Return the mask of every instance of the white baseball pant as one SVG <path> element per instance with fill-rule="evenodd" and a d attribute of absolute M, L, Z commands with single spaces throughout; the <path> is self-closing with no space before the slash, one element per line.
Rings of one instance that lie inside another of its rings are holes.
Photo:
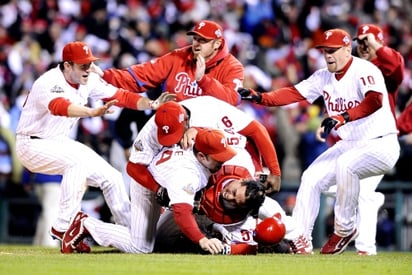
<path fill-rule="evenodd" d="M 71 220 L 81 208 L 81 202 L 87 187 L 87 185 L 100 188 L 109 207 L 116 223 L 130 227 L 131 218 L 130 213 L 130 201 L 124 185 L 121 173 L 114 168 L 89 147 L 68 137 L 62 137 L 43 139 L 31 139 L 30 137 L 18 135 L 16 141 L 18 144 L 16 152 L 23 165 L 32 172 L 38 173 L 62 175 L 61 190 L 61 194 L 59 206 L 59 217 L 53 225 L 56 230 L 61 231 L 67 230 Z"/>

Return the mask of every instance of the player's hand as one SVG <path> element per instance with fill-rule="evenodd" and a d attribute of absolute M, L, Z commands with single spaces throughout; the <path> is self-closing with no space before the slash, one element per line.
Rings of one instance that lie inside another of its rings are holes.
<path fill-rule="evenodd" d="M 151 109 L 156 110 L 164 103 L 170 101 L 175 101 L 177 96 L 176 94 L 173 94 L 166 91 L 167 92 L 162 92 L 160 96 L 155 100 L 151 102 Z"/>
<path fill-rule="evenodd" d="M 319 126 L 316 131 L 316 140 L 320 142 L 326 142 L 325 134 L 325 130 L 324 127 Z"/>
<path fill-rule="evenodd" d="M 192 127 L 192 128 L 187 129 L 184 134 L 183 137 L 180 142 L 181 147 L 185 150 L 186 150 L 192 147 L 196 136 L 198 131 L 197 130 L 197 129 Z"/>
<path fill-rule="evenodd" d="M 89 116 L 93 117 L 102 116 L 106 114 L 110 114 L 114 112 L 114 110 L 111 110 L 110 107 L 114 106 L 117 102 L 118 104 L 118 100 L 115 99 L 107 102 L 103 105 L 98 107 L 91 110 L 91 115 Z"/>
<path fill-rule="evenodd" d="M 92 72 L 93 72 L 97 74 L 101 77 L 103 77 L 104 73 L 102 69 L 93 62 L 92 63 L 89 69 L 91 73 Z"/>
<path fill-rule="evenodd" d="M 376 51 L 378 49 L 383 46 L 381 42 L 376 41 L 375 35 L 371 33 L 366 33 L 368 34 L 362 34 L 357 37 L 358 43 L 360 43 L 363 48 L 364 46 L 364 50 L 368 49 L 366 48 L 371 48 Z"/>
<path fill-rule="evenodd" d="M 209 239 L 206 236 L 199 241 L 199 246 L 205 251 L 207 251 L 212 254 L 218 254 L 222 252 L 224 248 L 224 247 L 221 241 L 215 238 Z"/>
<path fill-rule="evenodd" d="M 170 202 L 170 199 L 168 195 L 167 189 L 163 187 L 160 187 L 156 193 L 156 194 L 155 198 L 157 202 L 158 202 L 160 206 L 168 207 Z"/>
<path fill-rule="evenodd" d="M 346 111 L 345 113 L 339 115 L 326 118 L 322 121 L 321 126 L 322 127 L 324 128 L 324 132 L 327 134 L 329 134 L 333 128 L 336 130 L 349 121 L 349 116 Z"/>
<path fill-rule="evenodd" d="M 231 244 L 233 237 L 232 239 L 232 235 L 222 224 L 214 223 L 213 223 L 212 227 L 214 231 L 219 232 L 222 236 L 222 238 L 223 242 L 229 245 Z"/>
<path fill-rule="evenodd" d="M 196 81 L 200 81 L 203 77 L 205 74 L 206 67 L 206 63 L 204 58 L 201 54 L 197 54 L 196 56 L 195 54 L 196 66 L 195 77 Z"/>
<path fill-rule="evenodd" d="M 262 98 L 261 93 L 254 91 L 256 90 L 245 88 L 238 88 L 237 92 L 240 94 L 242 100 L 245 100 L 257 103 L 261 103 Z"/>
<path fill-rule="evenodd" d="M 263 173 L 260 177 L 261 181 L 265 187 L 265 194 L 268 195 L 275 192 L 279 192 L 280 191 L 281 183 L 281 177 L 273 174 L 269 174 L 265 176 L 267 177 L 262 177 Z"/>

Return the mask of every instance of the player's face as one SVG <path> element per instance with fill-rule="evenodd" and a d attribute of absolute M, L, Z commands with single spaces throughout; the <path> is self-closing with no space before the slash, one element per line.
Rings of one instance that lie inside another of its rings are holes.
<path fill-rule="evenodd" d="M 65 70 L 66 68 L 68 74 L 67 75 L 69 79 L 67 79 L 70 83 L 75 84 L 80 84 L 84 85 L 87 84 L 88 79 L 90 72 L 91 63 L 83 64 L 78 64 L 71 62 L 64 62 L 70 65 L 69 66 L 65 66 Z"/>
<path fill-rule="evenodd" d="M 221 44 L 221 40 L 217 39 L 209 40 L 195 34 L 192 38 L 192 49 L 195 55 L 199 54 L 202 55 L 205 59 L 206 62 L 216 55 L 217 51 Z"/>
<path fill-rule="evenodd" d="M 220 194 L 221 198 L 221 201 L 225 209 L 234 209 L 243 208 L 243 207 L 246 203 L 246 185 L 241 185 L 242 181 L 240 180 L 233 180 L 224 186 Z"/>
<path fill-rule="evenodd" d="M 361 39 L 357 39 L 357 45 L 356 49 L 359 57 L 366 60 L 370 61 L 374 58 L 376 57 L 376 53 L 374 49 L 370 47 L 368 47 L 366 39 L 360 40 Z"/>
<path fill-rule="evenodd" d="M 337 72 L 343 69 L 344 67 L 350 59 L 351 55 L 351 52 L 350 47 L 330 48 L 326 47 L 322 49 L 322 50 L 329 72 Z"/>
<path fill-rule="evenodd" d="M 198 158 L 201 164 L 208 169 L 211 173 L 215 173 L 216 172 L 221 168 L 223 163 L 215 160 L 211 157 L 205 154 L 199 152 Z"/>

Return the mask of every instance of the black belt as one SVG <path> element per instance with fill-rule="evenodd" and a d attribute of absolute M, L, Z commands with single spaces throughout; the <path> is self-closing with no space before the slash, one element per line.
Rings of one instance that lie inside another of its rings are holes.
<path fill-rule="evenodd" d="M 40 137 L 34 136 L 30 136 L 30 139 L 40 139 Z"/>

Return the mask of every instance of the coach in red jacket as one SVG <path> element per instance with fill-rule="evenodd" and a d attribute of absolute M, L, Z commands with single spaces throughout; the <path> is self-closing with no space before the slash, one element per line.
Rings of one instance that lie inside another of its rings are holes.
<path fill-rule="evenodd" d="M 204 95 L 212 96 L 227 102 L 235 106 L 239 104 L 241 99 L 237 92 L 238 88 L 242 87 L 244 76 L 244 69 L 242 64 L 230 53 L 224 38 L 222 27 L 213 21 L 204 20 L 197 23 L 193 29 L 186 34 L 192 37 L 192 45 L 174 50 L 162 56 L 141 64 L 135 64 L 128 68 L 120 69 L 109 69 L 104 71 L 103 78 L 108 82 L 120 88 L 127 89 L 131 91 L 143 92 L 149 89 L 161 86 L 163 91 L 177 94 L 177 101 Z"/>

